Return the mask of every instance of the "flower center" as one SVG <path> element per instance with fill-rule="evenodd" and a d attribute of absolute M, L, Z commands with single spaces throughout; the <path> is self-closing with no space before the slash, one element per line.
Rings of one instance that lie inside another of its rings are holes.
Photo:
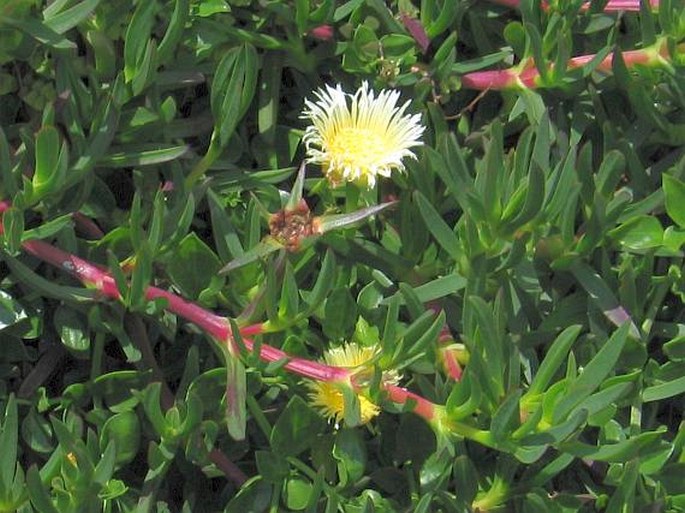
<path fill-rule="evenodd" d="M 386 141 L 376 131 L 365 128 L 347 128 L 333 135 L 330 141 L 329 151 L 336 165 L 364 168 L 368 168 L 381 155 L 386 151 Z"/>

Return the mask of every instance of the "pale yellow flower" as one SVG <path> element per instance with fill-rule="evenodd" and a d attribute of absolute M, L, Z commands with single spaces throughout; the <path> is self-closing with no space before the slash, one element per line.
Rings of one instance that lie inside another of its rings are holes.
<path fill-rule="evenodd" d="M 327 178 L 334 186 L 346 182 L 354 182 L 369 188 L 373 187 L 378 176 L 389 177 L 394 170 L 404 170 L 403 158 L 417 158 L 411 148 L 422 145 L 420 139 L 425 129 L 421 123 L 419 114 L 409 115 L 404 114 L 410 102 L 397 106 L 400 95 L 398 91 L 384 90 L 376 97 L 365 81 L 354 95 L 343 92 L 339 85 L 335 88 L 328 86 L 315 92 L 316 101 L 305 100 L 306 109 L 301 118 L 311 120 L 311 125 L 306 129 L 303 139 L 306 148 L 307 162 L 321 165 Z"/>
<path fill-rule="evenodd" d="M 310 389 L 309 396 L 312 405 L 320 411 L 325 417 L 338 423 L 345 417 L 345 404 L 343 391 L 345 387 L 352 387 L 350 378 L 338 381 L 308 381 L 306 386 Z M 349 369 L 353 375 L 367 371 L 372 375 L 373 369 L 371 362 L 378 353 L 378 347 L 364 347 L 354 343 L 350 343 L 325 351 L 323 359 L 327 365 Z M 362 393 L 354 391 L 359 401 L 361 423 L 365 424 L 378 415 L 381 409 Z M 398 374 L 394 371 L 387 371 L 382 374 L 383 383 L 396 384 L 399 380 Z"/>

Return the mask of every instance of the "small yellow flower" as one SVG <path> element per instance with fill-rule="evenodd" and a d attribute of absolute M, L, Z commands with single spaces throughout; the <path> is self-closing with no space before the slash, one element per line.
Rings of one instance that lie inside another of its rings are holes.
<path fill-rule="evenodd" d="M 309 395 L 312 405 L 318 409 L 325 417 L 338 423 L 345 417 L 345 405 L 343 391 L 343 387 L 351 387 L 351 381 L 348 379 L 339 381 L 310 381 L 306 383 L 310 391 Z M 366 370 L 373 370 L 369 364 L 378 353 L 378 347 L 362 347 L 355 343 L 351 343 L 327 350 L 324 354 L 323 361 L 329 365 L 349 369 L 354 374 Z M 363 425 L 380 413 L 380 408 L 361 392 L 355 391 L 359 400 L 361 421 Z M 382 379 L 384 383 L 396 384 L 399 380 L 398 374 L 394 371 L 383 372 Z"/>
<path fill-rule="evenodd" d="M 346 181 L 358 183 L 369 188 L 374 186 L 378 175 L 389 177 L 394 169 L 405 170 L 402 161 L 405 157 L 417 158 L 410 148 L 423 144 L 420 139 L 425 129 L 420 122 L 420 114 L 404 115 L 410 101 L 398 107 L 399 91 L 383 90 L 376 98 L 365 81 L 354 95 L 343 92 L 339 85 L 335 89 L 327 85 L 325 90 L 318 90 L 315 94 L 317 101 L 305 100 L 306 109 L 301 118 L 310 120 L 312 124 L 306 130 L 303 138 L 306 148 L 307 162 L 321 165 L 328 180 L 335 186 Z"/>
<path fill-rule="evenodd" d="M 78 462 L 76 457 L 74 453 L 72 452 L 68 452 L 66 455 L 67 460 L 71 463 L 70 464 L 77 468 L 78 468 Z"/>

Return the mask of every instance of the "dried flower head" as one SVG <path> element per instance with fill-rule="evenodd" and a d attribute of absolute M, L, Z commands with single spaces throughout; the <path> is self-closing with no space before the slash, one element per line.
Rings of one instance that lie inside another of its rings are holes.
<path fill-rule="evenodd" d="M 351 379 L 335 381 L 308 381 L 307 385 L 310 391 L 309 395 L 312 405 L 318 409 L 325 417 L 338 423 L 345 417 L 345 405 L 343 388 L 352 386 Z M 350 377 L 372 370 L 371 362 L 378 353 L 379 347 L 364 347 L 354 343 L 350 343 L 330 349 L 324 353 L 323 359 L 326 364 L 351 370 Z M 362 424 L 367 423 L 380 412 L 380 408 L 365 395 L 359 391 L 355 390 L 359 400 L 360 412 L 360 417 Z M 385 371 L 382 375 L 382 382 L 386 384 L 397 384 L 400 376 L 394 371 Z"/>
<path fill-rule="evenodd" d="M 405 157 L 417 158 L 411 148 L 423 144 L 420 140 L 425 128 L 420 122 L 420 115 L 405 115 L 409 102 L 404 103 L 401 107 L 396 106 L 400 95 L 398 91 L 384 90 L 376 97 L 365 81 L 354 95 L 343 92 L 339 85 L 335 88 L 328 86 L 315 92 L 316 101 L 305 100 L 306 109 L 301 118 L 310 120 L 312 124 L 306 130 L 303 138 L 307 153 L 307 162 L 320 164 L 327 178 L 334 186 L 349 181 L 370 188 L 374 186 L 378 175 L 389 177 L 393 170 L 405 170 L 402 161 Z"/>
<path fill-rule="evenodd" d="M 315 234 L 314 219 L 305 200 L 301 199 L 297 205 L 291 209 L 283 209 L 271 215 L 269 222 L 269 228 L 272 237 L 284 245 L 287 250 L 293 252 L 298 250 L 303 240 Z"/>

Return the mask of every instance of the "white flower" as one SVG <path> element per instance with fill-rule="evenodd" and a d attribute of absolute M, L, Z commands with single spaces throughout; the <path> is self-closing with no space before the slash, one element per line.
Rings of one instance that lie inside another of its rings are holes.
<path fill-rule="evenodd" d="M 374 186 L 378 175 L 389 177 L 394 169 L 404 171 L 402 160 L 406 157 L 417 158 L 411 148 L 423 144 L 420 140 L 425 128 L 421 123 L 419 114 L 405 115 L 409 100 L 398 108 L 397 103 L 400 95 L 398 91 L 384 90 L 376 98 L 366 82 L 352 95 L 343 92 L 339 85 L 335 88 L 328 86 L 315 92 L 317 101 L 305 100 L 306 109 L 301 118 L 310 120 L 312 124 L 306 130 L 303 138 L 306 148 L 307 162 L 320 164 L 326 177 L 334 186 L 346 181 L 358 183 L 369 188 Z"/>

